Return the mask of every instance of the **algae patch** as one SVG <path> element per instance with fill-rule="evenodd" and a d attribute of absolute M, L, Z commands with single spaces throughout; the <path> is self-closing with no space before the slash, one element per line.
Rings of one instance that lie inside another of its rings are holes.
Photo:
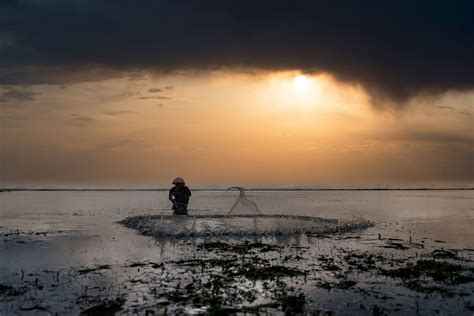
<path fill-rule="evenodd" d="M 429 277 L 438 282 L 443 282 L 453 284 L 460 284 L 474 281 L 474 269 L 462 266 L 462 265 L 452 263 L 444 261 L 428 260 L 419 260 L 414 264 L 410 263 L 405 267 L 393 270 L 382 271 L 385 275 L 404 279 L 408 279 L 424 277 Z"/>

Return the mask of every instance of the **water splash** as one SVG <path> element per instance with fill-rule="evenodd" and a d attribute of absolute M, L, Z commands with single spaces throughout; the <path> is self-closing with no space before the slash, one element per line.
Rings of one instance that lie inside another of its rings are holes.
<path fill-rule="evenodd" d="M 357 218 L 346 220 L 328 219 L 308 216 L 255 214 L 247 215 L 193 215 L 184 217 L 180 217 L 169 215 L 162 215 L 134 216 L 124 219 L 120 223 L 127 227 L 135 229 L 142 235 L 157 237 L 195 237 L 218 236 L 269 236 L 273 235 L 314 234 L 326 234 L 346 232 L 368 227 L 373 224 L 365 219 Z"/>
<path fill-rule="evenodd" d="M 245 189 L 242 187 L 233 186 L 235 187 L 229 187 L 226 191 L 234 190 L 238 190 L 239 191 L 239 195 L 227 214 L 227 215 L 231 215 L 236 213 L 236 212 L 239 208 L 239 206 L 244 208 L 244 210 L 250 210 L 252 214 L 262 214 L 261 210 L 260 210 L 255 202 L 249 199 L 245 196 Z"/>
<path fill-rule="evenodd" d="M 343 220 L 319 218 L 310 216 L 265 214 L 259 209 L 256 203 L 245 196 L 245 191 L 244 187 L 230 187 L 225 191 L 238 190 L 239 195 L 227 214 L 178 216 L 170 215 L 159 215 L 135 216 L 129 217 L 120 222 L 124 226 L 138 230 L 139 234 L 156 237 L 195 237 L 218 236 L 261 236 L 307 234 L 326 234 L 344 232 L 367 227 L 372 225 L 369 221 L 362 219 Z"/>

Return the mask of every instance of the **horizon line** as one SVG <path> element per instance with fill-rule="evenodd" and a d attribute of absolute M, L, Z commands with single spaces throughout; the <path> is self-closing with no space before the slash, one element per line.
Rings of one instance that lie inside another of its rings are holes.
<path fill-rule="evenodd" d="M 245 188 L 246 191 L 434 191 L 438 190 L 445 191 L 474 190 L 474 187 L 442 187 L 438 188 L 432 187 L 420 187 L 408 188 L 404 187 L 394 188 L 369 188 L 371 187 L 363 188 L 261 188 L 255 187 L 253 188 Z M 158 191 L 168 191 L 168 188 L 0 188 L 0 192 L 25 191 L 41 191 L 45 192 L 50 191 L 103 191 L 151 191 L 149 192 Z M 224 188 L 196 188 L 191 191 L 228 191 Z"/>

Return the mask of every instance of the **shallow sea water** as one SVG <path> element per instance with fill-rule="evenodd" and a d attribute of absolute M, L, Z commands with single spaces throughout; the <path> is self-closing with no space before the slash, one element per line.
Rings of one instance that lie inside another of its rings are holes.
<path fill-rule="evenodd" d="M 188 259 L 196 255 L 196 245 L 204 240 L 176 240 L 164 238 L 160 240 L 140 235 L 135 231 L 116 223 L 129 216 L 170 214 L 170 203 L 165 192 L 122 191 L 118 192 L 22 192 L 0 192 L 0 230 L 4 235 L 4 241 L 0 249 L 0 284 L 10 284 L 14 278 L 33 279 L 41 271 L 65 271 L 87 267 L 105 265 L 121 267 L 138 262 L 166 262 L 171 260 Z M 336 241 L 325 239 L 312 240 L 293 236 L 270 238 L 264 241 L 274 244 L 310 248 L 314 254 L 334 252 L 338 243 L 344 243 L 348 247 L 360 251 L 380 249 L 380 240 L 391 238 L 422 245 L 424 249 L 454 249 L 465 259 L 472 259 L 474 255 L 474 191 L 260 191 L 247 192 L 247 197 L 256 202 L 264 214 L 288 214 L 340 219 L 362 218 L 374 222 L 373 227 L 354 233 L 358 239 L 348 239 L 340 238 Z M 236 192 L 201 191 L 194 193 L 189 207 L 191 213 L 205 215 L 225 214 L 236 199 Z M 364 310 L 349 307 L 347 302 L 364 301 L 358 294 L 346 291 L 332 292 L 329 296 L 326 291 L 306 285 L 300 285 L 307 295 L 324 298 L 317 302 L 309 303 L 324 310 L 335 310 L 341 314 L 353 312 L 364 314 Z M 451 298 L 447 305 L 453 307 L 442 312 L 449 315 L 451 311 L 468 315 L 473 313 L 464 307 L 471 306 L 472 298 L 464 297 L 457 302 L 457 298 Z M 13 300 L 9 304 L 0 305 L 0 314 L 16 314 L 23 307 L 22 314 L 31 307 Z M 416 297 L 406 293 L 390 304 L 407 304 L 406 308 L 401 310 L 409 314 L 415 306 Z M 118 288 L 124 274 L 113 268 L 111 274 L 102 281 Z M 65 298 L 58 308 L 48 305 L 47 311 L 66 311 L 70 302 Z M 437 299 L 426 301 L 425 312 L 441 309 L 436 305 Z M 418 249 L 408 249 L 403 255 L 418 256 Z M 396 256 L 399 250 L 383 249 L 384 252 L 392 252 Z M 48 301 L 48 296 L 40 293 L 43 303 Z M 384 284 L 384 291 L 389 291 L 390 284 Z M 74 290 L 68 287 L 67 291 L 81 291 L 81 286 Z M 365 304 L 369 304 L 378 298 L 370 298 Z M 135 285 L 130 292 L 137 291 L 139 285 Z M 139 299 L 134 305 L 145 304 Z M 391 292 L 398 292 L 400 288 L 396 287 Z M 35 314 L 42 310 L 32 309 Z M 73 314 L 78 310 L 70 309 Z"/>

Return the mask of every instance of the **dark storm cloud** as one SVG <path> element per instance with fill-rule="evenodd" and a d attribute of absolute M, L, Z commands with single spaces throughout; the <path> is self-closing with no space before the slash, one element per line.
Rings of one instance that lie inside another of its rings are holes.
<path fill-rule="evenodd" d="M 163 90 L 159 88 L 152 88 L 147 90 L 149 91 L 147 92 L 152 93 L 158 93 L 163 92 Z"/>
<path fill-rule="evenodd" d="M 18 0 L 0 0 L 0 7 L 5 6 L 3 7 L 12 6 L 16 6 L 20 3 L 19 2 Z"/>
<path fill-rule="evenodd" d="M 10 1 L 0 2 L 6 4 L 0 8 L 0 41 L 9 44 L 0 46 L 0 84 L 64 83 L 122 76 L 132 79 L 141 78 L 140 71 L 169 71 L 181 69 L 211 70 L 221 67 L 254 68 L 269 70 L 300 69 L 308 73 L 329 72 L 339 80 L 362 85 L 375 98 L 403 101 L 417 94 L 472 89 L 474 85 L 474 15 L 474 2 L 470 0 L 461 1 L 368 1 L 282 1 L 272 0 L 254 1 L 206 0 L 198 1 L 186 0 L 138 1 L 86 0 L 82 1 L 38 0 Z"/>

